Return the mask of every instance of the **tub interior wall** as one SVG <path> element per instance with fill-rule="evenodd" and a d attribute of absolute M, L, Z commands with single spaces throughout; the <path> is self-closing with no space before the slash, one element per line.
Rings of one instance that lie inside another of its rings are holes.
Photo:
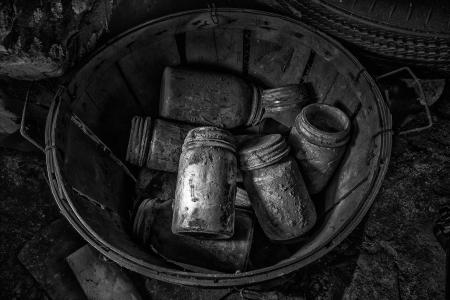
<path fill-rule="evenodd" d="M 104 50 L 102 59 L 94 58 L 74 80 L 69 87 L 70 106 L 61 118 L 66 137 L 60 143 L 62 169 L 66 189 L 70 190 L 70 202 L 80 219 L 95 231 L 101 240 L 131 257 L 139 257 L 146 263 L 161 266 L 167 265 L 164 261 L 136 244 L 129 235 L 129 211 L 134 199 L 133 185 L 121 169 L 75 126 L 68 119 L 71 113 L 76 114 L 105 142 L 120 159 L 124 161 L 131 121 L 134 115 L 157 115 L 161 75 L 165 66 L 196 65 L 213 66 L 241 74 L 267 88 L 302 82 L 308 83 L 314 101 L 335 105 L 347 113 L 352 121 L 351 142 L 339 168 L 326 190 L 315 199 L 320 212 L 320 223 L 299 246 L 290 259 L 299 258 L 318 245 L 313 241 L 335 234 L 346 221 L 344 217 L 353 214 L 362 203 L 360 194 L 368 193 L 375 171 L 374 166 L 378 159 L 377 149 L 380 145 L 381 121 L 377 115 L 377 101 L 365 77 L 363 69 L 354 69 L 352 61 L 330 45 L 325 46 L 305 32 L 294 31 L 289 34 L 281 34 L 274 23 L 260 25 L 267 28 L 223 27 L 185 31 L 166 29 L 150 33 L 141 31 L 113 46 L 113 50 Z M 136 175 L 137 169 L 129 166 Z"/>

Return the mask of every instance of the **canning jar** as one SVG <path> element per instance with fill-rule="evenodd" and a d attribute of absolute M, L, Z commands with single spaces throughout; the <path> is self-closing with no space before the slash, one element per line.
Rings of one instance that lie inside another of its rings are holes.
<path fill-rule="evenodd" d="M 160 119 L 155 119 L 153 123 L 150 117 L 142 118 L 144 117 L 133 116 L 128 146 L 127 151 L 126 160 L 131 163 L 140 166 L 144 165 L 148 168 L 168 172 L 177 172 L 179 159 L 183 142 L 186 135 L 194 126 L 172 122 Z"/>
<path fill-rule="evenodd" d="M 174 204 L 172 230 L 176 234 L 181 234 L 213 239 L 221 239 L 230 238 L 234 231 L 234 205 L 236 194 L 237 158 L 236 160 L 234 138 L 228 131 L 214 127 L 200 127 L 190 130 L 184 141 L 180 158 Z"/>
<path fill-rule="evenodd" d="M 310 194 L 315 194 L 324 189 L 339 164 L 345 151 L 350 135 L 350 120 L 344 112 L 333 106 L 315 103 L 305 107 L 296 119 L 295 123 L 291 130 L 289 137 L 289 142 L 293 149 L 296 158 L 298 162 Z"/>
<path fill-rule="evenodd" d="M 307 88 L 305 84 L 297 84 L 278 88 L 263 90 L 261 94 L 264 111 L 263 119 L 270 119 L 274 120 L 283 126 L 278 125 L 277 130 L 281 133 L 289 133 L 290 129 L 294 123 L 295 119 L 305 105 L 306 106 L 310 101 Z M 267 133 L 276 123 L 272 124 L 269 122 L 262 127 L 261 130 Z"/>
<path fill-rule="evenodd" d="M 289 148 L 283 137 L 279 134 L 272 134 L 251 139 L 243 145 L 239 152 L 240 164 L 244 174 L 244 183 L 260 225 L 267 237 L 273 241 L 288 241 L 296 238 L 304 234 L 314 226 L 317 217 L 315 208 L 310 198 L 295 159 L 289 153 Z"/>
<path fill-rule="evenodd" d="M 152 249 L 167 260 L 184 268 L 193 271 L 204 271 L 202 268 L 212 270 L 227 272 L 246 271 L 253 238 L 254 225 L 252 213 L 246 210 L 236 209 L 235 218 L 235 232 L 232 239 L 222 240 L 199 239 L 194 237 L 177 235 L 173 234 L 170 227 L 172 220 L 172 200 L 162 201 L 158 199 L 145 199 L 138 207 L 133 223 L 133 235 L 146 246 Z"/>
<path fill-rule="evenodd" d="M 194 124 L 214 126 L 227 129 L 257 125 L 261 120 L 266 106 L 271 116 L 285 123 L 290 122 L 292 112 L 304 104 L 307 99 L 303 86 L 293 85 L 265 90 L 236 75 L 208 70 L 199 70 L 183 67 L 166 67 L 163 74 L 159 107 L 159 116 L 166 118 Z"/>

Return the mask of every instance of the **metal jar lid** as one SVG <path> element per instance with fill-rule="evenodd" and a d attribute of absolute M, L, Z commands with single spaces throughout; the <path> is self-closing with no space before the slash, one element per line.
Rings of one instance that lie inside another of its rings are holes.
<path fill-rule="evenodd" d="M 320 146 L 331 147 L 339 147 L 344 145 L 348 142 L 350 129 L 350 121 L 347 115 L 341 110 L 333 106 L 325 104 L 314 103 L 305 107 L 297 117 L 295 121 L 295 127 L 298 132 L 304 135 L 307 140 L 312 143 Z"/>
<path fill-rule="evenodd" d="M 266 111 L 280 111 L 299 106 L 301 107 L 305 105 L 310 101 L 305 84 L 294 84 L 276 88 L 263 90 L 261 93 L 262 105 Z"/>
<path fill-rule="evenodd" d="M 273 134 L 252 138 L 242 145 L 240 152 L 239 150 L 240 165 L 242 170 L 252 170 L 268 166 L 277 162 L 289 154 L 290 149 L 284 138 L 279 134 Z"/>
<path fill-rule="evenodd" d="M 183 151 L 187 149 L 204 146 L 209 147 L 219 147 L 227 149 L 233 152 L 236 152 L 235 140 L 231 133 L 225 130 L 216 127 L 208 126 L 194 128 L 189 131 L 184 141 L 183 147 Z"/>

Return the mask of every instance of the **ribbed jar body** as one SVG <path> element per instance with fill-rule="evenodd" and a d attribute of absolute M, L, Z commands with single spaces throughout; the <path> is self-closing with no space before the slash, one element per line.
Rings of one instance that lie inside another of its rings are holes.
<path fill-rule="evenodd" d="M 237 76 L 230 74 L 211 71 L 198 70 L 180 67 L 175 68 L 167 66 L 163 73 L 159 111 L 160 116 L 171 119 L 194 124 L 214 126 L 227 129 L 243 126 L 249 126 L 259 122 L 262 114 L 262 107 L 260 101 L 259 91 L 256 87 Z"/>
<path fill-rule="evenodd" d="M 173 234 L 183 234 L 212 239 L 223 239 L 233 237 L 234 227 L 234 206 L 236 195 L 236 184 L 237 162 L 233 137 L 227 131 L 212 127 L 199 127 L 190 131 L 185 140 L 180 158 L 175 197 L 172 227 Z"/>
<path fill-rule="evenodd" d="M 281 136 L 277 134 L 258 138 L 256 142 L 250 142 L 240 150 L 241 167 L 244 171 L 244 183 L 260 225 L 267 237 L 273 241 L 287 241 L 296 239 L 311 229 L 315 224 L 317 217 L 315 208 L 310 198 L 295 159 L 289 155 L 289 149 Z M 274 143 L 284 144 L 279 146 L 273 146 Z"/>
<path fill-rule="evenodd" d="M 294 154 L 299 164 L 310 194 L 316 194 L 324 189 L 338 166 L 344 154 L 349 138 L 350 126 L 350 122 L 345 113 L 333 106 L 322 104 L 311 104 L 303 109 L 297 118 L 289 136 L 289 142 L 294 152 Z"/>

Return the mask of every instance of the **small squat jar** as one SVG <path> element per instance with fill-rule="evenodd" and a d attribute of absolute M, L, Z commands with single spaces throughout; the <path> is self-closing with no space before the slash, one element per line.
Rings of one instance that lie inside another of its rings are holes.
<path fill-rule="evenodd" d="M 233 236 L 234 230 L 236 187 L 237 161 L 235 153 L 235 145 L 233 136 L 226 131 L 215 127 L 198 127 L 190 131 L 185 139 L 180 157 L 173 213 L 172 232 L 175 234 L 188 235 L 210 239 L 226 239 Z"/>
<path fill-rule="evenodd" d="M 332 176 L 340 162 L 345 151 L 349 139 L 350 125 L 350 121 L 346 114 L 338 108 L 329 105 L 316 103 L 306 106 L 298 116 L 292 129 L 289 136 L 289 142 L 293 149 L 308 188 L 309 194 L 316 194 L 323 190 Z"/>
<path fill-rule="evenodd" d="M 282 136 L 278 134 L 273 134 L 252 139 L 243 145 L 239 153 L 241 168 L 244 172 L 244 184 L 250 198 L 253 209 L 266 236 L 273 241 L 287 241 L 296 239 L 310 230 L 315 224 L 317 217 L 315 208 L 310 198 L 295 160 L 289 153 L 290 149 Z"/>
<path fill-rule="evenodd" d="M 127 151 L 126 160 L 131 163 L 142 167 L 144 165 L 148 168 L 155 170 L 170 172 L 175 173 L 178 169 L 178 164 L 184 139 L 189 131 L 194 127 L 190 125 L 172 122 L 160 119 L 156 119 L 152 122 L 150 117 L 142 118 L 144 117 L 133 116 Z"/>

